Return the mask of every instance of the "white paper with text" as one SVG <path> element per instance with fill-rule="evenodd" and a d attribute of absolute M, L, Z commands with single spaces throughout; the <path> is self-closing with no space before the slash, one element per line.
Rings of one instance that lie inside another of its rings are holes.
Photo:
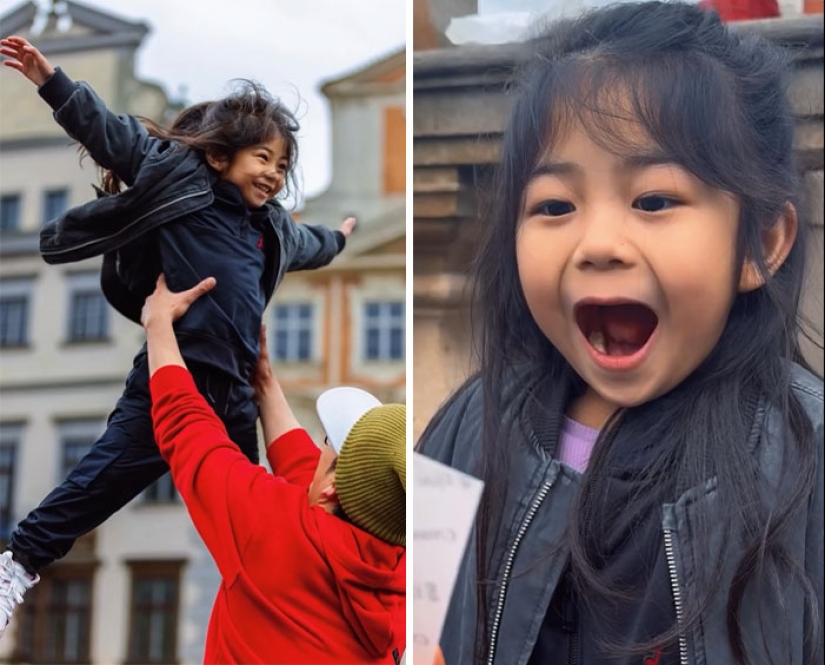
<path fill-rule="evenodd" d="M 481 481 L 414 452 L 413 477 L 414 490 L 413 499 L 414 532 L 413 569 L 413 652 L 416 665 L 428 665 L 432 662 L 441 633 L 448 605 L 475 517 L 483 486 Z"/>

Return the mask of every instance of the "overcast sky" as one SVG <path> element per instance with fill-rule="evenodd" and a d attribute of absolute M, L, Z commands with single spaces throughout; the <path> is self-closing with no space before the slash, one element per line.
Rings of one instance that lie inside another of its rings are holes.
<path fill-rule="evenodd" d="M 405 42 L 405 0 L 222 0 L 81 0 L 81 4 L 130 20 L 142 21 L 150 25 L 150 31 L 137 53 L 137 72 L 139 77 L 160 83 L 172 97 L 178 97 L 183 89 L 187 103 L 192 103 L 221 96 L 227 92 L 227 83 L 234 78 L 255 79 L 297 109 L 301 121 L 300 162 L 304 193 L 310 196 L 323 190 L 330 180 L 329 119 L 326 101 L 318 90 L 321 82 L 339 77 L 403 47 Z M 22 1 L 0 0 L 0 15 L 19 7 Z"/>

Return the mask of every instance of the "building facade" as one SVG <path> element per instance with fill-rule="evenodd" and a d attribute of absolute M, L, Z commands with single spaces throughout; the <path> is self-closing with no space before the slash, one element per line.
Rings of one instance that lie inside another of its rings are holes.
<path fill-rule="evenodd" d="M 120 395 L 135 352 L 144 342 L 143 330 L 111 310 L 99 290 L 99 259 L 48 267 L 38 254 L 38 234 L 43 222 L 93 197 L 97 174 L 91 160 L 82 161 L 32 84 L 6 67 L 0 77 L 0 455 L 0 541 L 60 481 L 105 428 L 106 418 Z M 336 226 L 349 214 L 357 214 L 360 222 L 343 255 L 325 270 L 289 275 L 265 315 L 272 360 L 298 415 L 314 436 L 323 436 L 314 414 L 314 399 L 324 388 L 345 383 L 366 387 L 385 400 L 403 400 L 405 391 L 403 151 L 404 59 L 392 56 L 330 84 L 328 93 L 333 121 L 333 182 L 328 193 L 307 202 L 303 218 Z M 167 475 L 105 523 L 79 541 L 66 558 L 44 570 L 41 583 L 28 594 L 0 646 L 0 662 L 116 663 L 201 663 L 207 622 L 219 579 L 213 563 L 195 531 Z M 0 35 L 23 34 L 74 78 L 88 81 L 115 111 L 168 121 L 179 108 L 158 85 L 135 78 L 135 54 L 150 28 L 68 1 L 47 17 L 30 1 L 0 17 Z"/>
<path fill-rule="evenodd" d="M 406 344 L 405 288 L 406 252 L 405 227 L 405 91 L 406 69 L 404 50 L 400 50 L 343 77 L 328 81 L 320 88 L 329 101 L 332 130 L 332 179 L 326 191 L 308 200 L 300 214 L 300 221 L 338 227 L 345 217 L 354 216 L 358 221 L 343 253 L 323 270 L 290 274 L 276 296 L 267 321 L 274 364 L 300 422 L 315 422 L 314 403 L 319 392 L 327 386 L 352 385 L 371 391 L 382 401 L 404 402 L 406 394 L 405 354 Z M 309 428 L 313 436 L 323 436 L 319 429 Z"/>

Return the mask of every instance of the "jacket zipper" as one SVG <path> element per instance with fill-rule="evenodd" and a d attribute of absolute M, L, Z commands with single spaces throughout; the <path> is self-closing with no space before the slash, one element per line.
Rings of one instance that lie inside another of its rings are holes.
<path fill-rule="evenodd" d="M 683 624 L 683 608 L 681 592 L 678 582 L 675 555 L 673 545 L 673 533 L 671 529 L 665 529 L 664 533 L 665 549 L 673 596 L 677 622 L 678 626 Z M 686 636 L 680 634 L 679 643 L 680 661 L 681 665 L 689 665 L 688 658 L 687 641 Z"/>
<path fill-rule="evenodd" d="M 570 643 L 568 655 L 568 665 L 578 665 L 579 642 L 578 637 L 578 633 L 574 632 L 570 637 Z"/>
<path fill-rule="evenodd" d="M 564 603 L 565 603 L 564 614 L 565 612 L 563 630 L 568 634 L 567 643 L 567 665 L 578 665 L 579 654 L 578 625 L 572 589 L 568 586 Z M 568 585 L 573 581 L 568 580 Z"/>
<path fill-rule="evenodd" d="M 501 590 L 494 615 L 487 661 L 487 665 L 493 665 L 497 639 L 509 579 L 517 550 L 524 536 L 538 509 L 543 502 L 554 481 L 548 481 L 542 486 L 529 509 L 517 533 L 507 557 L 504 568 L 501 585 Z"/>
<path fill-rule="evenodd" d="M 170 206 L 193 197 L 200 196 L 208 193 L 209 189 L 203 190 L 182 196 L 155 208 L 137 218 L 127 226 L 114 234 L 103 238 L 98 238 L 90 240 L 85 243 L 61 249 L 47 250 L 43 253 L 47 255 L 59 255 L 65 253 L 78 251 L 92 245 L 112 239 L 128 231 L 137 224 L 146 218 Z"/>

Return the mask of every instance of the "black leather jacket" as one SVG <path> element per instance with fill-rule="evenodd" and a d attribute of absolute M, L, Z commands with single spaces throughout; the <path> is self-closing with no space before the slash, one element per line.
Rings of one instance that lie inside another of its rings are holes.
<path fill-rule="evenodd" d="M 486 665 L 527 665 L 533 653 L 552 597 L 563 582 L 569 552 L 554 548 L 564 534 L 570 509 L 579 488 L 581 475 L 555 459 L 533 424 L 513 428 L 518 437 L 508 442 L 511 464 L 503 521 L 508 536 L 492 557 L 498 568 L 489 572 L 496 585 L 487 615 L 491 618 L 490 642 L 483 650 Z M 789 618 L 792 632 L 784 642 L 783 621 L 760 625 L 759 604 L 775 602 L 767 585 L 746 593 L 739 620 L 752 663 L 764 663 L 765 644 L 774 656 L 774 662 L 801 665 L 810 661 L 803 642 L 812 621 L 823 621 L 823 382 L 797 366 L 792 371 L 792 388 L 812 424 L 818 444 L 817 479 L 807 510 L 793 516 L 783 531 L 783 544 L 794 561 L 804 568 L 812 582 L 818 605 L 818 619 L 808 615 L 800 591 L 793 589 L 781 611 Z M 660 536 L 666 551 L 675 612 L 680 617 L 680 607 L 694 609 L 695 589 L 693 584 L 699 568 L 707 564 L 726 538 L 731 544 L 720 590 L 701 611 L 702 623 L 679 641 L 678 662 L 684 665 L 728 665 L 733 662 L 725 619 L 727 594 L 745 539 L 740 533 L 717 531 L 707 551 L 696 541 L 690 527 L 697 510 L 712 510 L 719 498 L 714 480 L 685 492 L 676 502 L 661 506 Z M 455 395 L 419 442 L 424 454 L 467 473 L 478 474 L 479 443 L 483 418 L 480 381 L 473 381 Z M 448 665 L 474 664 L 478 586 L 476 580 L 476 551 L 472 541 L 465 551 L 440 641 Z M 755 455 L 766 485 L 776 484 L 788 446 L 776 410 L 760 408 L 755 417 Z M 599 642 L 587 636 L 600 633 L 600 626 L 584 626 L 578 635 L 583 652 Z M 567 663 L 567 649 L 561 644 L 552 663 Z M 526 390 L 513 398 L 513 405 L 524 404 Z M 814 663 L 823 664 L 823 648 L 818 648 Z M 639 655 L 637 663 L 654 662 Z M 745 530 L 745 525 L 736 523 L 734 529 Z M 518 417 L 508 413 L 503 418 Z M 580 663 L 592 662 L 585 657 Z"/>

